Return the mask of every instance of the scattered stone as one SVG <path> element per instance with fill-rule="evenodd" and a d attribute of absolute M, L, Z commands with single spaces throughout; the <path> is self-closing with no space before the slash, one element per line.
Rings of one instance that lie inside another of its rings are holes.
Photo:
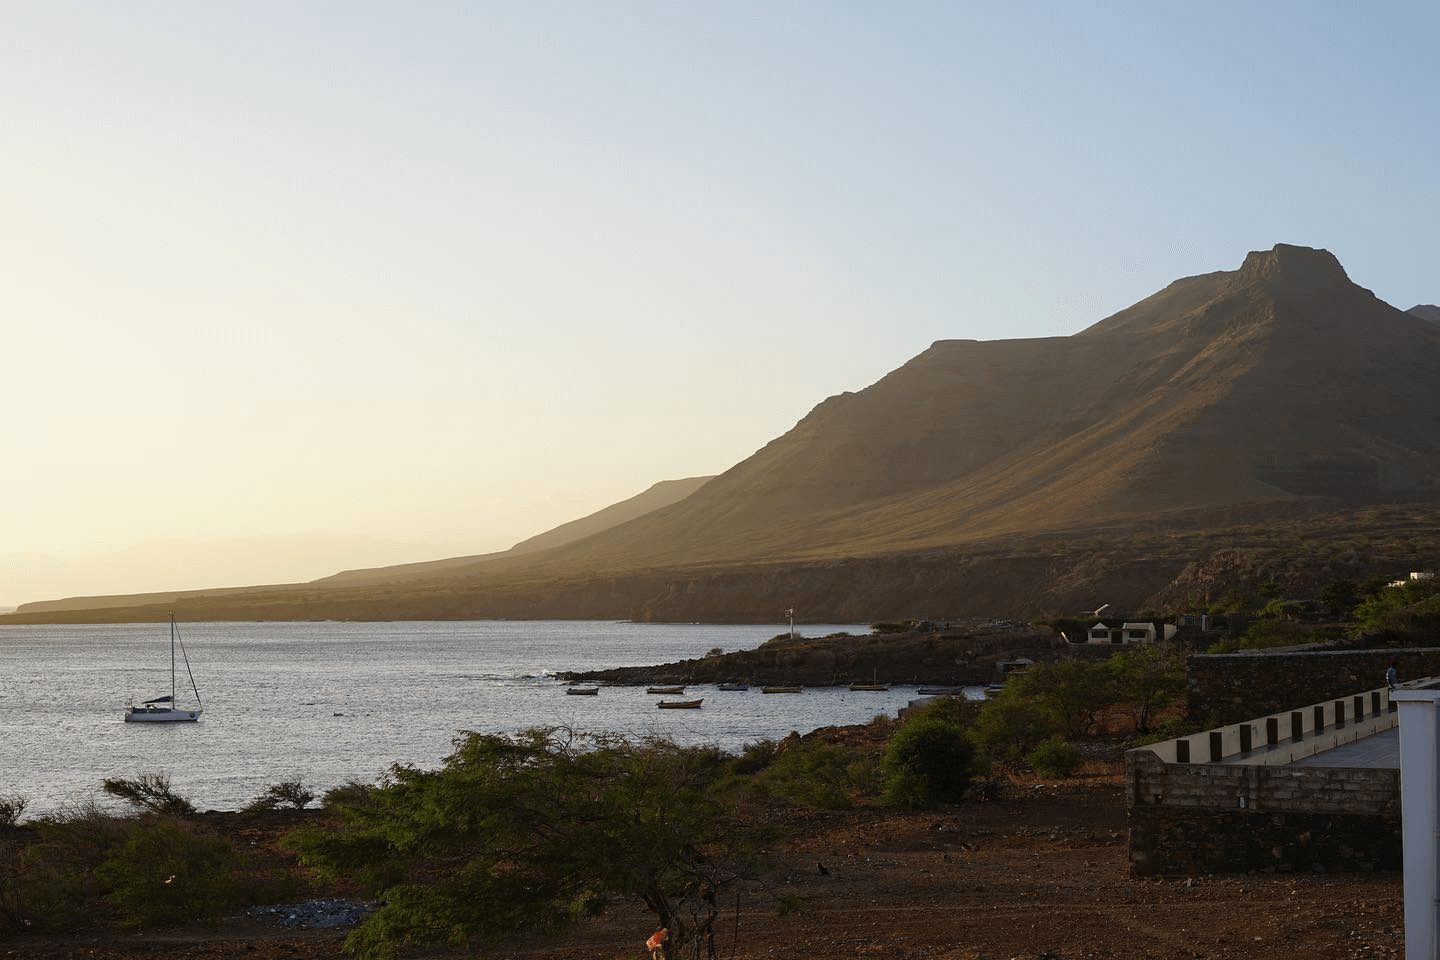
<path fill-rule="evenodd" d="M 377 908 L 378 904 L 335 898 L 320 898 L 293 904 L 271 905 L 255 907 L 248 911 L 251 916 L 271 916 L 279 926 L 294 928 L 334 928 L 355 926 Z"/>

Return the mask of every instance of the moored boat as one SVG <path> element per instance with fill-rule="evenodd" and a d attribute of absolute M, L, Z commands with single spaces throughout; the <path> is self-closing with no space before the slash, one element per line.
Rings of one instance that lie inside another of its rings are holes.
<path fill-rule="evenodd" d="M 682 701 L 659 701 L 656 706 L 661 709 L 695 709 L 700 708 L 704 698 L 697 699 Z"/>
<path fill-rule="evenodd" d="M 802 692 L 803 686 L 765 686 L 761 688 L 763 694 L 797 694 Z"/>
<path fill-rule="evenodd" d="M 599 687 L 591 687 L 581 688 L 571 687 L 566 689 L 566 694 L 574 696 L 591 696 L 598 695 Z"/>
<path fill-rule="evenodd" d="M 747 684 L 736 682 L 726 682 L 718 684 L 717 689 L 721 691 L 748 691 L 749 688 Z"/>
<path fill-rule="evenodd" d="M 663 686 L 647 687 L 646 694 L 676 695 L 684 693 L 685 685 L 679 685 L 677 686 Z"/>
<path fill-rule="evenodd" d="M 140 706 L 134 705 L 133 698 L 127 702 L 123 718 L 125 722 L 149 722 L 154 723 L 183 722 L 193 722 L 199 719 L 203 711 L 197 687 L 176 624 L 173 612 L 170 617 L 170 656 L 171 690 L 169 694 L 144 701 Z M 176 700 L 176 674 L 177 670 L 176 655 L 177 645 L 189 677 L 195 700 L 195 707 L 179 707 Z"/>
<path fill-rule="evenodd" d="M 888 691 L 891 685 L 884 683 L 864 683 L 856 682 L 849 684 L 848 689 L 852 691 Z"/>

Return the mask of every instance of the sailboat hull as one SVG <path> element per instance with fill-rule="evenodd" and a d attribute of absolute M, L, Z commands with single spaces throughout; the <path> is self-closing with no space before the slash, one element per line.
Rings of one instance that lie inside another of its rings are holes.
<path fill-rule="evenodd" d="M 125 722 L 162 723 L 194 722 L 200 718 L 203 709 L 199 706 L 200 698 L 183 644 L 179 638 L 173 611 L 170 617 L 170 695 L 155 697 L 147 700 L 139 707 L 135 706 L 133 698 L 127 701 L 123 718 Z M 176 653 L 177 643 L 184 661 L 186 672 L 189 676 L 197 706 L 192 709 L 176 708 Z"/>
<path fill-rule="evenodd" d="M 178 722 L 193 722 L 198 720 L 203 712 L 200 708 L 189 710 L 156 707 L 150 708 L 143 707 L 135 708 L 127 708 L 124 717 L 124 722 L 142 722 L 155 723 Z"/>

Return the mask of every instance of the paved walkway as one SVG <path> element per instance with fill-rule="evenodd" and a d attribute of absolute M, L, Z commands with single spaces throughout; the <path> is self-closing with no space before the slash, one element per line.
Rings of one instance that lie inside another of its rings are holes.
<path fill-rule="evenodd" d="M 1395 727 L 1294 762 L 1296 766 L 1378 768 L 1400 769 L 1399 728 Z"/>

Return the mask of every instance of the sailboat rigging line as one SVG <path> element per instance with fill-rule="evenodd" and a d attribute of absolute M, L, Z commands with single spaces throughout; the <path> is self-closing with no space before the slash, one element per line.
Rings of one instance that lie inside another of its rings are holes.
<path fill-rule="evenodd" d="M 193 675 L 184 646 L 182 637 L 179 632 L 172 612 L 171 619 L 172 631 L 179 645 L 191 684 L 194 695 L 198 706 L 203 706 Z M 174 651 L 172 646 L 172 698 L 174 694 L 173 683 Z"/>

